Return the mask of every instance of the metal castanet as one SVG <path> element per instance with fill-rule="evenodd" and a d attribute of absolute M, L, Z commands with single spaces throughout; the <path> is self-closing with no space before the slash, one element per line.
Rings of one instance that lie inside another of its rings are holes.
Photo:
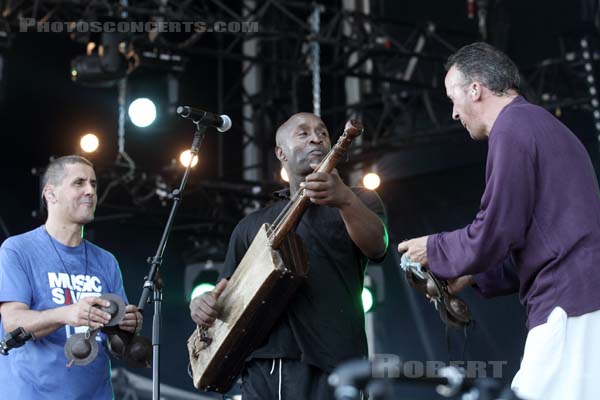
<path fill-rule="evenodd" d="M 432 302 L 439 313 L 441 320 L 450 327 L 455 328 L 463 328 L 471 323 L 471 316 L 469 307 L 465 301 L 449 292 L 446 281 L 438 278 L 430 272 L 428 268 L 424 267 L 420 267 L 417 271 L 412 268 L 408 268 L 405 272 L 405 276 L 409 284 L 414 288 L 422 293 Z"/>
<path fill-rule="evenodd" d="M 293 197 L 271 225 L 263 224 L 217 301 L 217 306 L 220 311 L 219 317 L 210 328 L 198 327 L 187 341 L 193 381 L 195 388 L 223 393 L 229 390 L 242 370 L 245 360 L 266 338 L 300 285 L 305 281 L 308 274 L 308 255 L 301 239 L 292 230 L 309 204 L 309 199 L 301 189 Z M 335 145 L 313 171 L 318 172 L 331 172 L 346 153 L 351 141 L 362 133 L 363 127 L 359 121 L 351 120 L 346 123 L 344 132 Z"/>

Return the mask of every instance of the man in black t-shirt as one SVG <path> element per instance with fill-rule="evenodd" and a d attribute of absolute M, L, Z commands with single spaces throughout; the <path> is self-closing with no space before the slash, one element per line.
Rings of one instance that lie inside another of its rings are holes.
<path fill-rule="evenodd" d="M 242 373 L 242 398 L 246 400 L 261 399 L 333 399 L 333 394 L 327 383 L 327 376 L 335 366 L 348 359 L 368 356 L 361 297 L 365 269 L 369 260 L 381 261 L 387 249 L 387 237 L 383 204 L 375 192 L 364 189 L 350 188 L 343 183 L 337 173 L 313 173 L 314 169 L 331 148 L 329 134 L 322 120 L 313 114 L 300 113 L 292 116 L 277 131 L 275 153 L 289 175 L 290 190 L 278 192 L 278 201 L 245 217 L 236 227 L 230 240 L 222 277 L 227 278 L 232 275 L 263 223 L 271 223 L 281 211 L 291 196 L 303 187 L 312 204 L 303 215 L 295 231 L 303 240 L 309 255 L 309 275 L 306 283 L 302 285 L 263 344 L 252 353 Z M 192 319 L 199 325 L 210 326 L 219 315 L 214 304 L 228 282 L 222 279 L 213 292 L 195 298 L 190 305 Z"/>

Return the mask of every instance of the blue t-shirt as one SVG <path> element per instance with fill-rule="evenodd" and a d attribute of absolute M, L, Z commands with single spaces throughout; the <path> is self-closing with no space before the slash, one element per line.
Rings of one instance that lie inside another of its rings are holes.
<path fill-rule="evenodd" d="M 78 247 L 68 247 L 50 237 L 42 226 L 24 234 L 8 238 L 0 248 L 0 302 L 16 301 L 27 304 L 31 310 L 45 310 L 75 303 L 82 297 L 99 296 L 103 293 L 114 293 L 126 299 L 123 287 L 121 273 L 116 260 L 112 254 L 85 240 Z M 0 356 L 0 390 L 4 399 L 113 399 L 113 393 L 110 378 L 110 360 L 100 342 L 107 339 L 102 333 L 97 336 L 99 347 L 98 357 L 88 365 L 67 367 L 68 361 L 64 354 L 64 345 L 68 337 L 76 333 L 85 332 L 87 327 L 63 326 L 41 339 L 27 342 L 24 346 L 10 351 L 8 356 Z M 0 323 L 0 337 L 5 337 L 4 327 Z"/>

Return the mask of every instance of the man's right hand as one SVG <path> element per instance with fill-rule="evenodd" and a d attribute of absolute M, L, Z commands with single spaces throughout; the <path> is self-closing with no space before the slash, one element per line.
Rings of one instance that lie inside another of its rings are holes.
<path fill-rule="evenodd" d="M 106 307 L 110 306 L 110 302 L 97 296 L 81 297 L 77 303 L 44 310 L 30 310 L 29 305 L 19 302 L 8 302 L 0 303 L 0 308 L 2 315 L 2 321 L 5 331 L 11 331 L 20 327 L 31 333 L 35 334 L 38 339 L 44 337 L 65 325 L 76 327 L 83 326 L 88 326 L 94 329 L 99 328 L 106 324 L 110 321 L 111 317 L 109 313 L 103 311 L 98 307 Z"/>
<path fill-rule="evenodd" d="M 205 293 L 193 299 L 190 305 L 190 311 L 192 320 L 198 325 L 205 327 L 210 327 L 219 316 L 219 311 L 216 304 L 219 297 L 227 285 L 227 279 L 222 279 L 217 285 L 213 291 Z"/>
<path fill-rule="evenodd" d="M 78 302 L 64 307 L 64 323 L 73 327 L 84 326 L 88 326 L 92 328 L 98 328 L 110 322 L 111 316 L 110 314 L 101 310 L 94 306 L 106 307 L 110 307 L 110 302 L 97 296 L 81 297 Z"/>

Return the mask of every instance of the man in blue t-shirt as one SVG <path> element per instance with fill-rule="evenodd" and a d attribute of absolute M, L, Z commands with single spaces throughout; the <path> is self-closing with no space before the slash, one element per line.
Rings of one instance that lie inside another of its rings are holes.
<path fill-rule="evenodd" d="M 19 327 L 35 335 L 35 341 L 28 342 L 22 347 L 10 351 L 8 357 L 0 357 L 0 388 L 3 397 L 15 399 L 112 399 L 113 395 L 110 377 L 110 360 L 101 345 L 96 359 L 86 366 L 67 367 L 68 361 L 64 354 L 65 341 L 73 334 L 87 331 L 88 327 L 97 328 L 109 322 L 110 315 L 98 307 L 111 305 L 98 297 L 104 293 L 113 293 L 126 299 L 118 263 L 112 254 L 83 239 L 83 226 L 93 220 L 97 200 L 95 175 L 92 164 L 85 158 L 78 156 L 65 156 L 51 162 L 43 176 L 42 195 L 48 209 L 48 217 L 44 225 L 24 234 L 8 238 L 0 248 L 0 338 Z M 142 318 L 135 305 L 128 305 L 120 328 L 132 332 L 140 329 Z M 103 342 L 107 337 L 100 333 L 96 339 Z"/>

